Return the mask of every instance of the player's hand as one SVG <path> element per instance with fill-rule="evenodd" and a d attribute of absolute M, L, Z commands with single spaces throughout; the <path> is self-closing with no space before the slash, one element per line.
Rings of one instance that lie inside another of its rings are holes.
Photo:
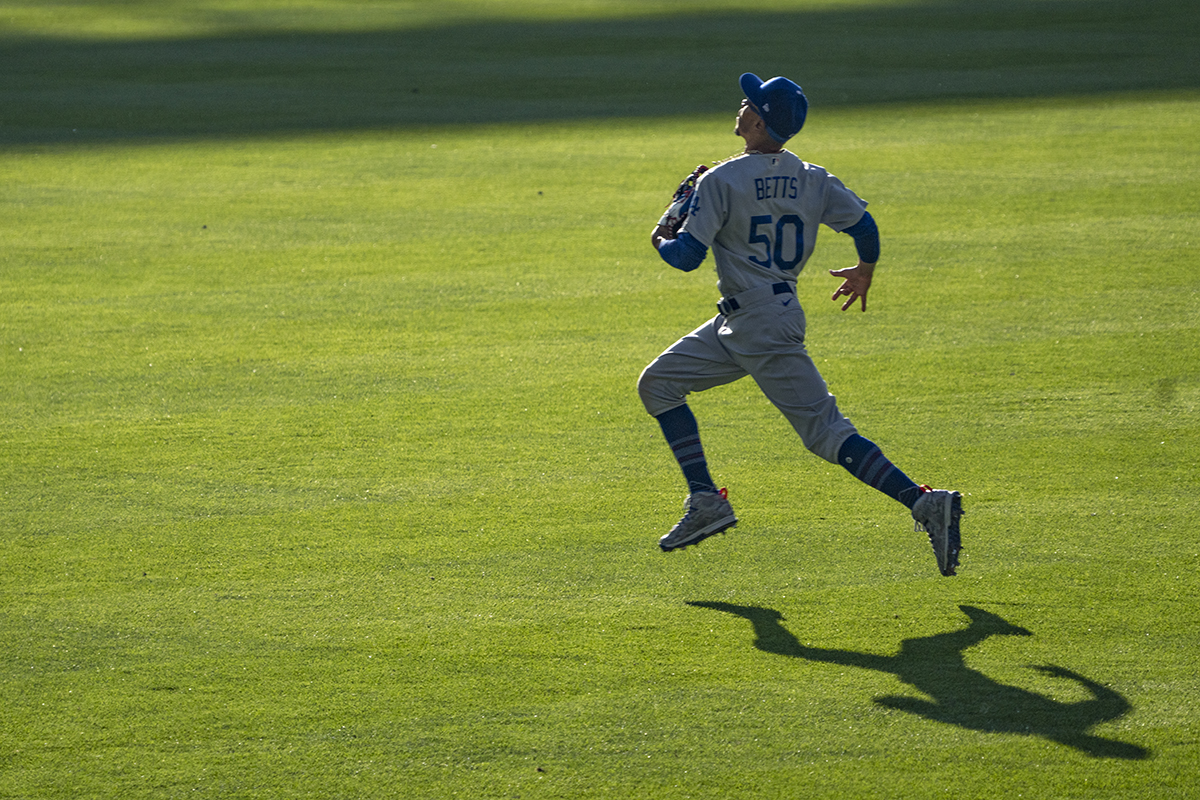
<path fill-rule="evenodd" d="M 651 235 L 651 240 L 653 247 L 657 250 L 661 246 L 662 242 L 676 238 L 676 235 L 668 227 L 659 225 L 655 227 Z"/>
<path fill-rule="evenodd" d="M 872 281 L 875 264 L 861 261 L 855 267 L 829 271 L 832 276 L 842 278 L 843 282 L 830 299 L 836 301 L 843 296 L 850 298 L 841 307 L 841 311 L 846 311 L 857 301 L 861 301 L 861 310 L 865 312 L 867 294 Z"/>

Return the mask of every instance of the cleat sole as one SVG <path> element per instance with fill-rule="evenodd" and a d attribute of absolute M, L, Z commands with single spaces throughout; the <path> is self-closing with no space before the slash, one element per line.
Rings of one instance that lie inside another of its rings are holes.
<path fill-rule="evenodd" d="M 696 545 L 708 538 L 715 535 L 724 533 L 738 524 L 736 518 L 734 521 L 702 534 L 682 544 L 670 546 L 659 543 L 660 549 L 664 552 L 671 552 L 679 550 L 683 550 L 690 546 Z"/>

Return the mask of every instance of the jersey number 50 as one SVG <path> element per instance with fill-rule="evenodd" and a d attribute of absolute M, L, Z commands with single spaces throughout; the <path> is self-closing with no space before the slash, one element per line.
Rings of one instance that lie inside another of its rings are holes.
<path fill-rule="evenodd" d="M 749 240 L 749 244 L 765 244 L 766 258 L 759 258 L 754 255 L 748 256 L 751 262 L 767 268 L 774 266 L 785 271 L 793 270 L 803 259 L 804 243 L 804 227 L 802 219 L 794 214 L 781 215 L 777 221 L 770 215 L 753 216 L 751 220 Z M 790 258 L 785 257 L 785 250 L 790 250 L 792 254 Z M 772 225 L 774 229 L 774 237 L 770 236 Z M 785 247 L 785 243 L 791 244 L 791 248 Z M 766 228 L 765 232 L 760 232 L 760 228 Z"/>

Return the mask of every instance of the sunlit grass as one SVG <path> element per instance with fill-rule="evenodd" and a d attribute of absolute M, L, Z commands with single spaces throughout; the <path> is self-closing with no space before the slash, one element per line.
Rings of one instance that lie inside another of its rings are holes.
<path fill-rule="evenodd" d="M 1197 304 L 1187 203 L 1197 188 L 1171 150 L 1195 124 L 1195 103 L 1116 101 L 820 113 L 795 146 L 868 197 L 884 232 L 884 260 L 867 315 L 836 312 L 824 270 L 853 258 L 850 240 L 828 232 L 799 289 L 810 315 L 810 344 L 848 413 L 917 479 L 957 487 L 968 496 L 963 575 L 942 580 L 903 510 L 807 454 L 749 382 L 695 398 L 716 474 L 730 486 L 743 522 L 735 532 L 684 554 L 661 555 L 654 541 L 677 517 L 682 482 L 632 389 L 639 367 L 712 308 L 712 273 L 677 274 L 649 254 L 645 232 L 680 171 L 733 150 L 725 117 L 353 135 L 166 146 L 40 147 L 6 156 L 2 318 L 4 571 L 6 792 L 23 796 L 299 795 L 779 795 L 805 780 L 839 796 L 901 784 L 919 795 L 929 763 L 952 772 L 957 795 L 977 798 L 1048 782 L 1068 797 L 1086 774 L 1089 797 L 1180 791 L 1191 782 L 1192 674 L 1195 497 Z M 989 682 L 1054 699 L 1064 731 L 1084 690 L 1021 665 L 1056 664 L 1114 689 L 1132 708 L 1089 733 L 1154 758 L 1140 762 L 1047 742 L 1054 720 L 1033 720 L 1030 736 L 990 731 L 983 711 L 941 723 L 872 702 L 908 689 L 885 673 L 821 664 L 785 642 L 759 649 L 749 620 L 685 604 L 691 600 L 781 612 L 781 630 L 807 646 L 887 656 L 904 641 L 966 628 L 960 604 L 982 606 L 1034 636 L 990 639 L 966 658 Z M 669 158 L 646 145 L 673 136 Z"/>
<path fill-rule="evenodd" d="M 1 795 L 17 797 L 877 797 L 1185 797 L 1197 780 L 1197 476 L 1200 339 L 1196 243 L 1200 115 L 1186 8 L 1169 2 L 809 3 L 555 2 L 8 3 L 0 15 L 0 574 Z M 867 314 L 838 312 L 827 270 L 854 262 L 852 241 L 827 230 L 799 286 L 813 354 L 847 414 L 913 478 L 965 493 L 963 570 L 945 580 L 904 509 L 809 454 L 749 380 L 692 398 L 716 477 L 728 487 L 742 523 L 733 532 L 682 553 L 660 554 L 655 541 L 679 517 L 683 480 L 633 387 L 647 361 L 714 311 L 714 274 L 674 272 L 650 251 L 647 232 L 683 173 L 733 152 L 737 73 L 792 74 L 809 90 L 814 109 L 793 150 L 833 171 L 872 204 L 884 252 Z"/>

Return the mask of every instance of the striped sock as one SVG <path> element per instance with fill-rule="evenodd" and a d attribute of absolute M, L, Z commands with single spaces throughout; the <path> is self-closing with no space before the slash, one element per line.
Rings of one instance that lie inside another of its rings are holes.
<path fill-rule="evenodd" d="M 709 473 L 695 418 L 687 404 L 656 416 L 664 435 L 688 483 L 689 492 L 706 491 L 716 491 L 716 487 Z"/>
<path fill-rule="evenodd" d="M 893 464 L 873 442 L 855 433 L 841 447 L 838 454 L 838 462 L 857 479 L 903 504 L 910 509 L 922 493 L 919 486 Z"/>

